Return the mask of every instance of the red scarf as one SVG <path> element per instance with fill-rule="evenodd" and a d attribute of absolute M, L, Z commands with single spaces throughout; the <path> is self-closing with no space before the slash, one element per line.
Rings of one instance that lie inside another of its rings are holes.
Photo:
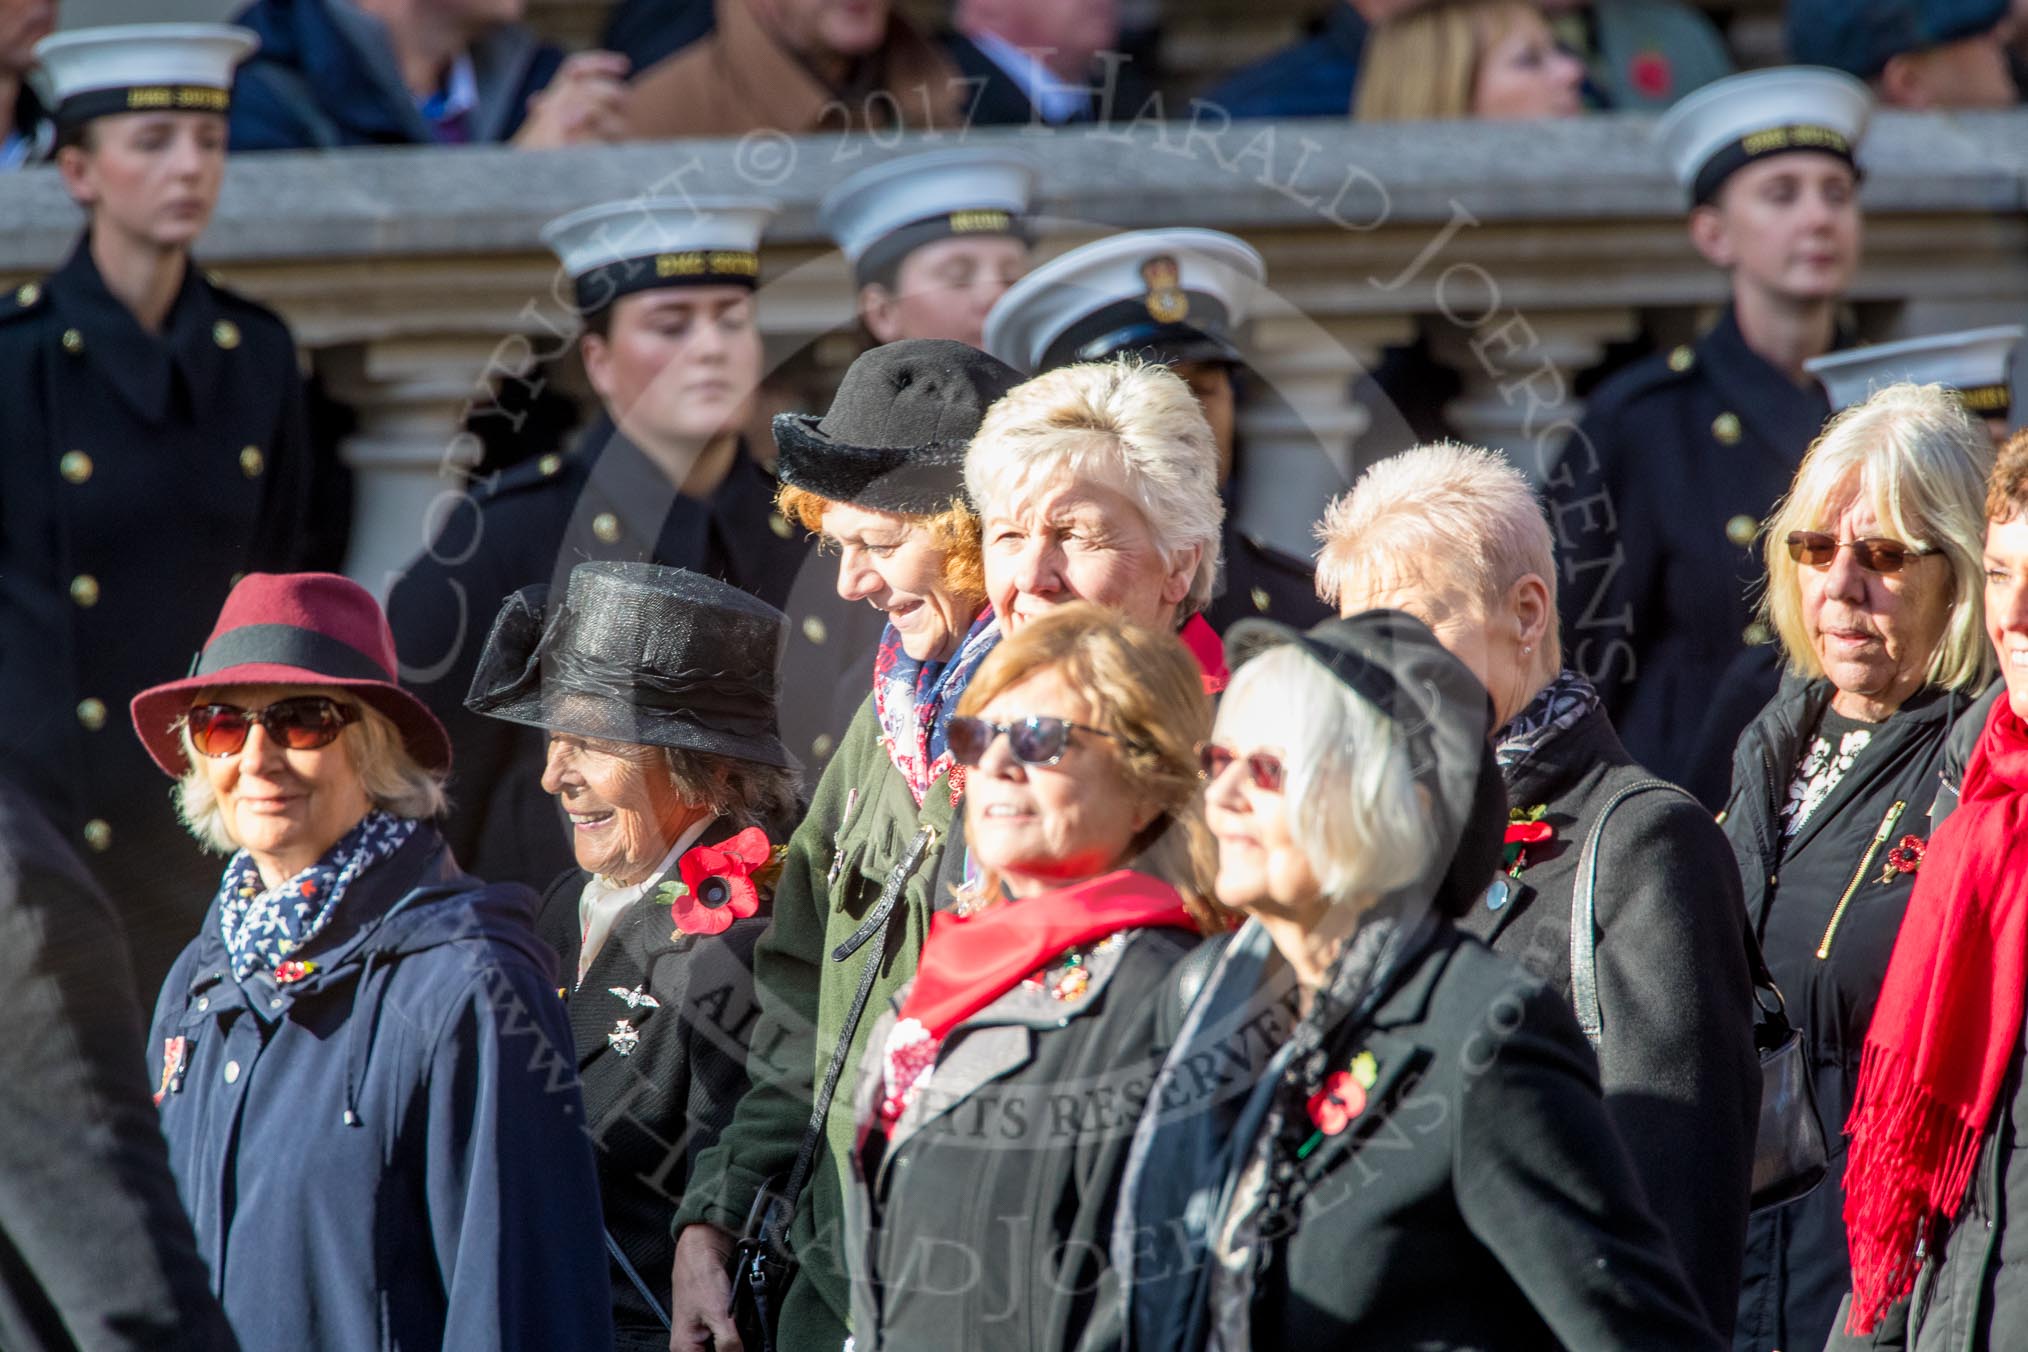
<path fill-rule="evenodd" d="M 1224 659 L 1222 641 L 1202 615 L 1198 614 L 1191 617 L 1181 629 L 1178 636 L 1199 665 L 1204 691 L 1208 696 L 1222 693 L 1229 681 L 1229 672 Z"/>
<path fill-rule="evenodd" d="M 916 1019 L 936 1041 L 1062 953 L 1133 927 L 1196 928 L 1177 891 L 1164 882 L 1133 870 L 1119 870 L 1079 884 L 987 908 L 968 917 L 941 911 L 932 916 L 914 982 L 900 1012 L 902 1020 Z"/>
<path fill-rule="evenodd" d="M 1911 1291 L 1921 1264 L 1918 1249 L 1935 1216 L 1956 1216 L 2023 1023 L 2028 977 L 2028 729 L 2003 696 L 1978 742 L 1966 770 L 1960 804 L 1932 837 L 1902 923 L 1865 1044 L 1856 1099 L 1846 1130 L 1850 1138 L 1844 1211 L 1853 1273 L 1851 1332 L 1862 1336 Z"/>

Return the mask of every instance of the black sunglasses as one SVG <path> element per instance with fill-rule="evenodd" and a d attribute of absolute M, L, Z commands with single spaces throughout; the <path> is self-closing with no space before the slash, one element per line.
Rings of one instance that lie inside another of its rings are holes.
<path fill-rule="evenodd" d="M 359 709 L 324 696 L 288 697 L 256 711 L 229 704 L 209 704 L 191 708 L 185 718 L 193 746 L 202 754 L 216 759 L 241 752 L 253 725 L 259 724 L 274 741 L 291 750 L 314 750 L 332 744 L 345 727 L 359 720 Z"/>
<path fill-rule="evenodd" d="M 1901 571 L 1911 560 L 1936 552 L 1930 549 L 1922 549 L 1892 539 L 1872 537 L 1840 542 L 1831 535 L 1819 532 L 1795 531 L 1787 535 L 1785 543 L 1791 559 L 1806 566 L 1824 568 L 1830 566 L 1839 548 L 1853 549 L 1855 561 L 1862 570 L 1887 576 Z"/>
<path fill-rule="evenodd" d="M 1203 743 L 1198 749 L 1200 769 L 1205 781 L 1215 780 L 1237 761 L 1243 765 L 1253 786 L 1265 792 L 1280 793 L 1284 785 L 1284 767 L 1279 758 L 1269 753 L 1257 752 L 1242 757 L 1229 748 L 1213 743 Z"/>
<path fill-rule="evenodd" d="M 1104 730 L 1055 717 L 1033 716 L 1007 723 L 995 723 L 973 716 L 957 716 L 950 720 L 947 729 L 947 744 L 958 763 L 967 767 L 978 767 L 994 741 L 1002 734 L 1008 735 L 1011 753 L 1024 765 L 1039 767 L 1053 766 L 1061 759 L 1068 747 L 1071 731 L 1078 730 L 1114 740 L 1124 740 Z"/>

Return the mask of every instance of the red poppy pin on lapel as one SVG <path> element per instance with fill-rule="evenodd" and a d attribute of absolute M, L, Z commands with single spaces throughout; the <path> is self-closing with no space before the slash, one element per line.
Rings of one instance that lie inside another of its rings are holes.
<path fill-rule="evenodd" d="M 1298 1159 L 1306 1158 L 1326 1136 L 1339 1135 L 1368 1107 L 1368 1094 L 1377 1079 L 1377 1062 L 1371 1052 L 1362 1051 L 1353 1058 L 1348 1068 L 1328 1074 L 1320 1090 L 1308 1099 L 1307 1110 L 1315 1130 L 1297 1152 Z"/>
<path fill-rule="evenodd" d="M 656 890 L 658 899 L 669 905 L 676 930 L 671 939 L 687 935 L 717 935 L 728 929 L 734 920 L 752 917 L 759 909 L 760 886 L 772 882 L 784 851 L 771 845 L 762 829 L 752 826 L 716 846 L 696 846 L 678 859 L 679 880 L 665 882 Z"/>
<path fill-rule="evenodd" d="M 1503 864 L 1509 877 L 1518 877 L 1530 864 L 1529 851 L 1531 847 L 1547 844 L 1554 839 L 1554 829 L 1545 819 L 1546 805 L 1539 804 L 1532 807 L 1511 809 L 1509 823 L 1505 829 Z"/>
<path fill-rule="evenodd" d="M 1897 876 L 1917 873 L 1926 854 L 1926 841 L 1912 834 L 1903 836 L 1897 844 L 1888 851 L 1880 881 L 1884 884 L 1893 882 Z"/>

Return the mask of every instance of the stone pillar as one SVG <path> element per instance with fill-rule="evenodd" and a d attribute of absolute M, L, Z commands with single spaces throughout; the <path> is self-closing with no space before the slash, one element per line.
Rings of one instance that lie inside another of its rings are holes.
<path fill-rule="evenodd" d="M 382 339 L 319 353 L 318 364 L 334 397 L 356 411 L 357 427 L 341 444 L 341 456 L 354 474 L 352 538 L 343 570 L 383 600 L 397 574 L 433 537 L 445 506 L 468 486 L 465 475 L 478 463 L 482 451 L 477 438 L 462 430 L 463 418 L 476 401 L 487 397 L 487 379 L 499 352 L 525 352 L 525 348 L 488 336 Z M 523 374 L 515 365 L 497 368 Z"/>

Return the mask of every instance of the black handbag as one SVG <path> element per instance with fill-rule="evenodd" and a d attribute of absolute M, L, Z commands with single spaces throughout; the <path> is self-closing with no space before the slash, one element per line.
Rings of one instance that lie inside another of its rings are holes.
<path fill-rule="evenodd" d="M 756 1197 L 730 1258 L 731 1316 L 745 1352 L 777 1352 L 781 1299 L 798 1269 L 788 1241 L 789 1231 L 820 1147 L 835 1093 L 885 951 L 891 917 L 903 887 L 935 840 L 934 830 L 923 826 L 885 881 L 881 895 L 859 927 L 831 953 L 832 962 L 842 962 L 870 943 L 853 999 L 844 1018 L 786 1186 L 777 1191 L 771 1178 Z"/>
<path fill-rule="evenodd" d="M 1783 999 L 1768 969 L 1750 923 L 1741 924 L 1757 1012 L 1754 1039 L 1761 1069 L 1762 1091 L 1752 1170 L 1751 1205 L 1755 1212 L 1794 1201 L 1814 1190 L 1828 1173 L 1828 1149 L 1815 1101 L 1807 1050 L 1802 1034 L 1787 1018 Z M 1571 921 L 1572 997 L 1581 1028 L 1596 1051 L 1603 1030 L 1596 975 L 1595 893 L 1598 843 L 1610 814 L 1628 797 L 1654 788 L 1689 795 L 1668 781 L 1650 779 L 1624 786 L 1606 801 L 1583 843 L 1578 863 Z"/>

